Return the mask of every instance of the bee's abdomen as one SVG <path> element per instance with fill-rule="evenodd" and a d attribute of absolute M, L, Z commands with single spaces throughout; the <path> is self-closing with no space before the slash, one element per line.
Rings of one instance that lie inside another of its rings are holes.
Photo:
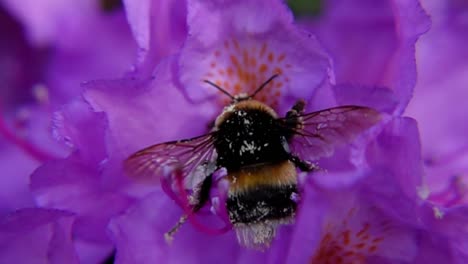
<path fill-rule="evenodd" d="M 279 220 L 292 217 L 296 210 L 296 203 L 292 198 L 293 195 L 297 193 L 297 186 L 295 185 L 284 185 L 278 186 L 274 185 L 268 186 L 259 186 L 247 191 L 230 195 L 227 201 L 227 207 L 229 214 L 230 221 L 234 224 L 242 223 L 247 224 L 268 220 Z"/>
<path fill-rule="evenodd" d="M 229 172 L 230 188 L 227 204 L 230 219 L 233 224 L 240 223 L 248 224 L 268 220 L 279 220 L 293 216 L 296 209 L 296 203 L 293 198 L 298 193 L 295 166 L 288 160 L 280 162 L 254 166 L 241 169 L 233 172 Z"/>

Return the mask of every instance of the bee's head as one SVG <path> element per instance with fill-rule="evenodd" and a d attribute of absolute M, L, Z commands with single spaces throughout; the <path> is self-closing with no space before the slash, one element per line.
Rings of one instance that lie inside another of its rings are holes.
<path fill-rule="evenodd" d="M 274 79 L 280 75 L 276 74 L 275 74 L 272 76 L 261 85 L 251 94 L 250 95 L 246 93 L 241 93 L 234 96 L 232 95 L 224 89 L 212 82 L 208 80 L 204 80 L 204 82 L 205 82 L 216 88 L 223 93 L 231 98 L 231 104 L 234 104 L 242 101 L 249 100 L 253 99 L 255 96 L 257 94 L 269 83 Z"/>
<path fill-rule="evenodd" d="M 235 94 L 234 99 L 230 102 L 232 103 L 230 104 L 239 102 L 252 99 L 252 96 L 248 95 L 250 94 L 245 93 L 241 93 L 236 95 Z"/>

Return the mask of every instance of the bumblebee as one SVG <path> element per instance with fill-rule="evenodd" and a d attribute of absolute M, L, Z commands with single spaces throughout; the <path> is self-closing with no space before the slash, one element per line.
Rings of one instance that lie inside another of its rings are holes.
<path fill-rule="evenodd" d="M 298 191 L 297 170 L 308 172 L 317 169 L 310 161 L 326 156 L 330 156 L 337 145 L 349 142 L 355 137 L 378 122 L 381 116 L 377 111 L 367 107 L 357 106 L 342 106 L 304 114 L 305 100 L 300 100 L 294 104 L 284 117 L 280 117 L 271 107 L 255 99 L 255 95 L 278 75 L 274 75 L 266 81 L 251 95 L 243 94 L 232 96 L 216 84 L 205 81 L 230 97 L 231 101 L 216 119 L 213 128 L 209 133 L 193 138 L 157 144 L 136 152 L 125 161 L 125 168 L 128 174 L 139 179 L 160 177 L 164 167 L 175 163 L 179 164 L 186 188 L 192 190 L 191 213 L 195 213 L 201 209 L 209 199 L 209 192 L 212 187 L 213 172 L 221 168 L 226 168 L 229 182 L 229 189 L 226 206 L 230 221 L 235 229 L 240 243 L 248 247 L 267 247 L 275 235 L 278 225 L 293 222 L 296 211 Z M 183 216 L 179 222 L 167 235 L 172 236 L 188 216 Z M 187 180 L 198 177 L 202 179 L 197 181 Z"/>

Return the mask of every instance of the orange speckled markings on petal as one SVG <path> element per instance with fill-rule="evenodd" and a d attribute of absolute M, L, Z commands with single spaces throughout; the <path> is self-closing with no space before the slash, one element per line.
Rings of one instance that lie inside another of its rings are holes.
<path fill-rule="evenodd" d="M 261 84 L 275 74 L 280 74 L 280 76 L 271 82 L 260 92 L 256 95 L 255 99 L 263 102 L 273 107 L 277 107 L 279 103 L 278 100 L 284 92 L 284 89 L 289 82 L 287 75 L 287 69 L 292 66 L 288 62 L 287 54 L 271 49 L 267 43 L 263 42 L 256 42 L 252 40 L 244 41 L 236 39 L 224 41 L 221 46 L 214 50 L 208 59 L 209 65 L 206 72 L 202 78 L 218 84 L 230 94 L 235 95 L 242 93 L 252 94 Z M 224 105 L 229 103 L 229 99 L 224 96 L 219 96 L 220 103 Z M 207 89 L 213 89 L 213 88 L 206 84 Z"/>
<path fill-rule="evenodd" d="M 385 238 L 386 234 L 390 229 L 389 223 L 385 222 L 377 223 L 372 223 L 364 222 L 357 226 L 349 226 L 348 221 L 350 219 L 344 219 L 340 226 L 332 225 L 331 224 L 327 225 L 325 234 L 322 239 L 318 248 L 311 260 L 310 264 L 333 264 L 337 263 L 346 264 L 361 264 L 366 263 L 366 258 L 374 254 L 378 250 L 381 243 Z M 352 212 L 347 217 L 353 217 L 354 213 Z"/>

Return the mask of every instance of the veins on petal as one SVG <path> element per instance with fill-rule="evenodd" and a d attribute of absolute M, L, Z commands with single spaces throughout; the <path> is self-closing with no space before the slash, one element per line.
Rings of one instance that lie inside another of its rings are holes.
<path fill-rule="evenodd" d="M 311 264 L 334 263 L 350 264 L 353 263 L 365 263 L 367 257 L 374 254 L 381 247 L 381 243 L 385 240 L 389 232 L 392 228 L 387 221 L 361 221 L 355 221 L 357 208 L 352 208 L 348 213 L 343 221 L 337 223 L 329 222 L 326 227 L 318 249 L 311 260 Z"/>
<path fill-rule="evenodd" d="M 278 79 L 268 84 L 267 87 L 257 94 L 255 99 L 263 102 L 275 108 L 278 104 L 278 99 L 283 93 L 289 82 L 287 67 L 287 58 L 286 54 L 272 49 L 267 43 L 253 40 L 243 40 L 233 39 L 224 41 L 222 46 L 214 50 L 209 57 L 209 66 L 203 78 L 212 81 L 233 95 L 237 95 L 243 93 L 250 94 L 256 90 L 262 83 L 274 74 L 280 74 Z M 220 103 L 224 105 L 230 102 L 227 98 L 220 98 Z M 210 86 L 206 89 L 212 89 Z"/>

